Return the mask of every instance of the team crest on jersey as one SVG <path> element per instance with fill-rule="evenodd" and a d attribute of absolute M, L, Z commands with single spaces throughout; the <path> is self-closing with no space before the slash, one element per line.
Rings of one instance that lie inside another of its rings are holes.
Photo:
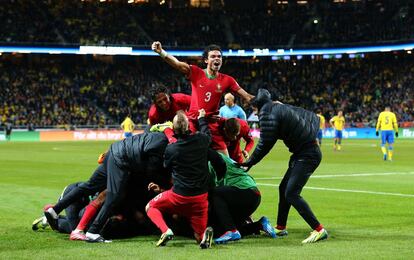
<path fill-rule="evenodd" d="M 217 84 L 217 87 L 216 92 L 221 93 L 222 93 L 222 86 L 219 84 Z"/>

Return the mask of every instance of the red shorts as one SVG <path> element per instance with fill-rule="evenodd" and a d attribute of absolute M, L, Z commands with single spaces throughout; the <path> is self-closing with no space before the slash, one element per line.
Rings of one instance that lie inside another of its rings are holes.
<path fill-rule="evenodd" d="M 212 139 L 210 147 L 215 150 L 227 150 L 227 146 L 223 136 L 222 135 L 220 131 L 218 122 L 210 122 L 209 120 L 208 126 L 211 133 Z M 194 133 L 198 131 L 198 125 L 196 120 L 190 120 L 189 118 L 189 128 L 192 133 Z"/>
<path fill-rule="evenodd" d="M 184 196 L 174 193 L 171 189 L 166 191 L 159 194 L 155 197 L 148 203 L 150 207 L 156 208 L 164 213 L 173 214 L 177 214 L 186 217 L 189 221 L 194 232 L 202 237 L 205 230 L 207 226 L 208 214 L 208 193 L 203 194 L 195 196 Z"/>

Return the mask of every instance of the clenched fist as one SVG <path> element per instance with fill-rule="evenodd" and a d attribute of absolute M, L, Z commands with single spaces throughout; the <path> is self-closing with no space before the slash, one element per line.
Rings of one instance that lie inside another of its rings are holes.
<path fill-rule="evenodd" d="M 162 52 L 162 46 L 160 42 L 158 41 L 156 41 L 152 43 L 151 48 L 153 51 L 159 54 Z"/>

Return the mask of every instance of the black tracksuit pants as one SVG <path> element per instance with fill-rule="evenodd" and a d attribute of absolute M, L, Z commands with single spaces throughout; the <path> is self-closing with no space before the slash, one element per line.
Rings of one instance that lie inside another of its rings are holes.
<path fill-rule="evenodd" d="M 228 186 L 223 186 L 219 187 L 216 187 L 209 192 L 209 199 L 211 203 L 211 211 L 210 216 L 212 219 L 215 235 L 221 236 L 224 232 L 237 229 L 242 233 L 254 233 L 254 231 L 247 231 L 243 232 L 246 219 L 256 210 L 260 203 L 261 199 L 260 192 L 256 189 L 240 189 L 236 187 Z"/>
<path fill-rule="evenodd" d="M 320 224 L 307 203 L 300 195 L 302 190 L 309 178 L 320 164 L 322 156 L 319 146 L 313 145 L 291 155 L 289 163 L 289 167 L 282 180 L 279 187 L 279 202 L 277 224 L 282 226 L 286 226 L 289 210 L 292 205 L 313 230 Z"/>
<path fill-rule="evenodd" d="M 54 210 L 58 213 L 83 196 L 88 196 L 103 191 L 106 187 L 107 192 L 104 204 L 95 219 L 88 231 L 92 233 L 99 233 L 111 214 L 114 207 L 121 200 L 129 177 L 129 173 L 123 169 L 119 168 L 116 164 L 110 151 L 109 151 L 106 156 L 103 164 L 99 165 L 89 180 L 71 191 L 61 200 L 54 206 Z"/>
<path fill-rule="evenodd" d="M 88 205 L 89 201 L 88 197 L 82 197 L 72 203 L 67 207 L 65 209 L 66 216 L 59 216 L 58 223 L 58 231 L 62 233 L 69 233 L 76 228 L 80 220 L 84 207 Z M 66 187 L 58 201 L 62 200 L 68 194 L 75 189 L 83 183 L 75 183 Z"/>

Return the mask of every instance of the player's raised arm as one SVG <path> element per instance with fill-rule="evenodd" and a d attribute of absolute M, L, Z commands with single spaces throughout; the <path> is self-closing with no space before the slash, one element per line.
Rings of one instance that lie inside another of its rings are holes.
<path fill-rule="evenodd" d="M 240 96 L 249 103 L 250 103 L 251 99 L 255 97 L 254 96 L 245 91 L 243 88 L 240 88 L 237 92 L 238 95 Z"/>
<path fill-rule="evenodd" d="M 161 43 L 158 41 L 152 43 L 151 49 L 155 52 L 160 55 L 160 57 L 164 59 L 168 64 L 177 70 L 186 75 L 189 75 L 190 71 L 190 65 L 184 62 L 179 61 L 178 59 L 171 55 L 166 52 L 162 47 Z"/>

